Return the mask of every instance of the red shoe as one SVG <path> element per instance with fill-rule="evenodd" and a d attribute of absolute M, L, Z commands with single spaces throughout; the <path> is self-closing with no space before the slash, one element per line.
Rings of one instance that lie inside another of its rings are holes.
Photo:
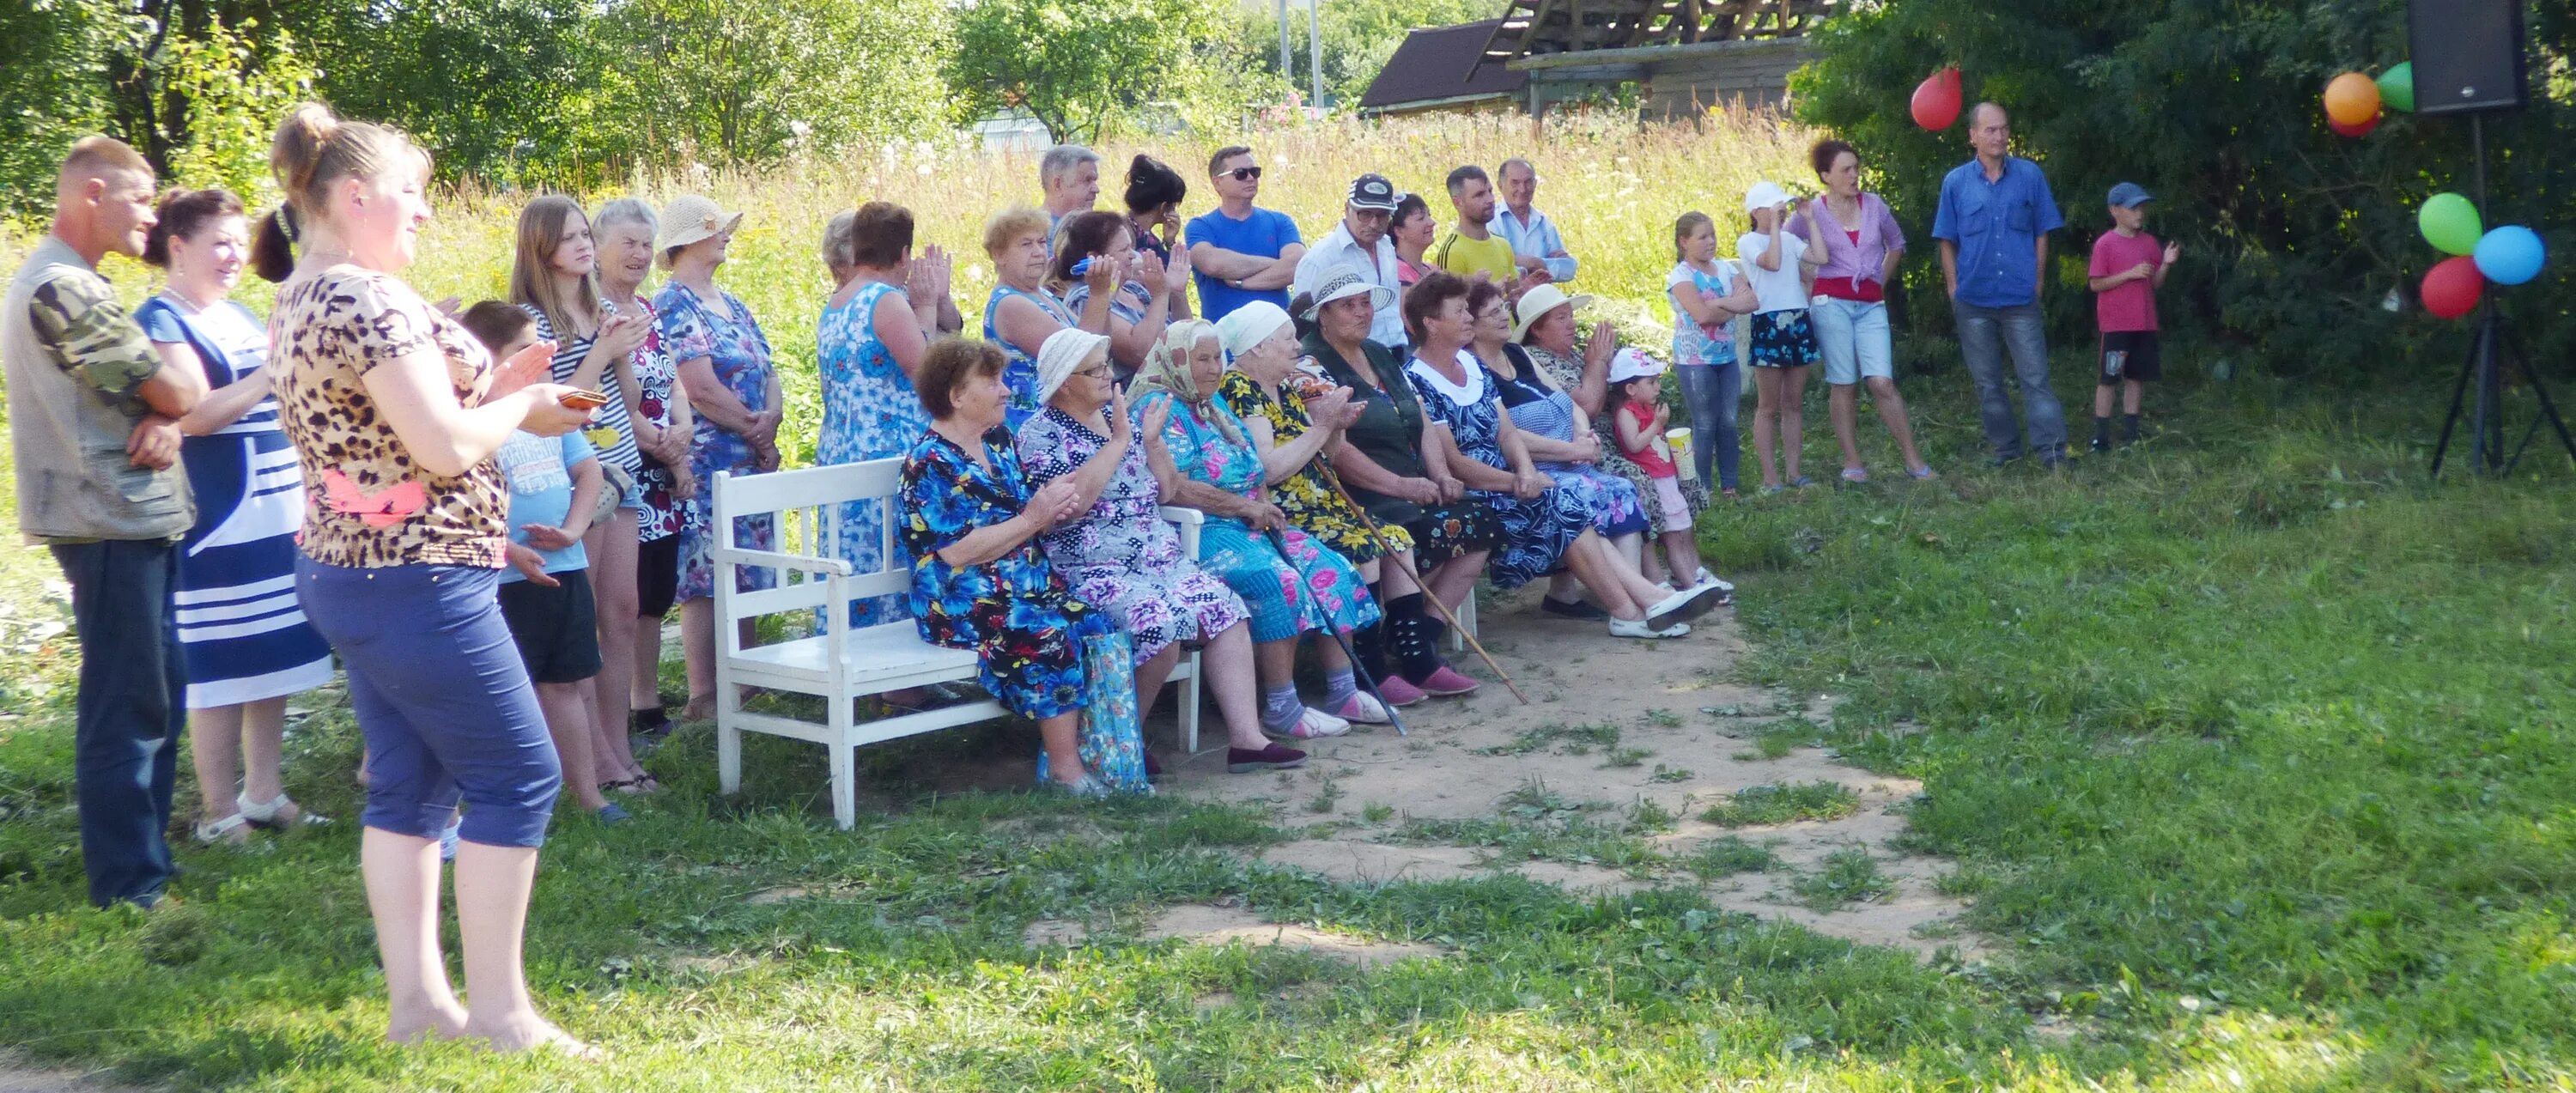
<path fill-rule="evenodd" d="M 1444 665 L 1417 684 L 1423 692 L 1436 697 L 1450 697 L 1467 695 L 1478 689 L 1479 685 L 1476 681 L 1457 672 L 1454 668 Z"/>
<path fill-rule="evenodd" d="M 1416 705 L 1429 697 L 1424 691 L 1397 675 L 1391 674 L 1376 681 L 1379 694 L 1386 705 L 1400 708 Z"/>

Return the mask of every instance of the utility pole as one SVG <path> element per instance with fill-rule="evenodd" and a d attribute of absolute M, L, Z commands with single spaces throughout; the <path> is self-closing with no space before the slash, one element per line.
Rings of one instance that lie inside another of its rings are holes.
<path fill-rule="evenodd" d="M 1276 0 L 1276 10 L 1279 29 L 1279 64 L 1283 80 L 1293 81 L 1292 54 L 1290 46 L 1288 14 L 1288 0 Z"/>
<path fill-rule="evenodd" d="M 1323 105 L 1323 90 L 1321 73 L 1322 55 L 1320 40 L 1320 7 L 1322 0 L 1307 0 L 1309 9 L 1310 94 L 1308 104 L 1310 108 L 1321 109 Z"/>

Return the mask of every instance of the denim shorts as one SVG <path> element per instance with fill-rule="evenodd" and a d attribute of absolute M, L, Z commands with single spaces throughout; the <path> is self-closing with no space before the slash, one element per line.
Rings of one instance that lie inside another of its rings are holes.
<path fill-rule="evenodd" d="M 1854 385 L 1869 377 L 1892 378 L 1892 337 L 1885 302 L 1860 302 L 1831 297 L 1817 297 L 1810 308 L 1813 331 L 1823 362 L 1828 385 Z"/>
<path fill-rule="evenodd" d="M 346 670 L 349 701 L 369 749 L 365 826 L 419 838 L 436 838 L 454 817 L 460 800 L 469 803 L 459 836 L 484 846 L 540 846 L 561 784 L 560 764 L 532 686 L 497 600 L 500 570 L 423 564 L 373 568 L 335 567 L 299 557 L 295 582 L 307 620 L 330 642 Z"/>

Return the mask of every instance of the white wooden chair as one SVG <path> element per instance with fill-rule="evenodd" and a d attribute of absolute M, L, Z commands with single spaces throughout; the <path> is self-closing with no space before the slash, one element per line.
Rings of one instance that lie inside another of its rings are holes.
<path fill-rule="evenodd" d="M 856 822 L 855 747 L 1006 716 L 1003 706 L 990 699 L 864 721 L 855 718 L 856 699 L 938 683 L 974 682 L 979 676 L 977 653 L 924 643 L 912 618 L 853 629 L 846 607 L 851 601 L 910 592 L 910 564 L 895 533 L 900 458 L 742 476 L 719 472 L 714 479 L 717 748 L 720 789 L 729 795 L 740 791 L 742 732 L 752 731 L 823 744 L 829 755 L 835 821 L 845 830 Z M 813 635 L 769 645 L 742 647 L 737 623 L 767 616 L 820 609 L 820 625 Z M 820 696 L 826 712 L 822 723 L 742 710 L 739 687 Z M 1198 653 L 1188 652 L 1173 671 L 1184 748 L 1196 752 L 1201 688 Z M 735 542 L 735 519 L 766 514 L 776 517 L 778 550 L 749 550 Z M 875 537 L 888 569 L 857 574 L 837 549 L 845 534 Z M 1164 516 L 1178 524 L 1185 551 L 1196 557 L 1201 519 L 1195 510 L 1165 509 Z M 844 527 L 841 507 L 849 501 L 880 501 L 877 527 Z M 735 574 L 743 568 L 774 568 L 779 580 L 774 588 L 738 593 Z"/>

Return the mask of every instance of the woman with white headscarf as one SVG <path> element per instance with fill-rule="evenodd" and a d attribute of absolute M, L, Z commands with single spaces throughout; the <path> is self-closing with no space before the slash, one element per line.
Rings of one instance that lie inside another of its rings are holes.
<path fill-rule="evenodd" d="M 1139 413 L 1162 412 L 1163 428 L 1141 432 L 1150 462 L 1170 503 L 1206 511 L 1200 562 L 1242 597 L 1251 614 L 1251 635 L 1264 691 L 1261 725 L 1271 735 L 1303 739 L 1347 732 L 1350 720 L 1306 705 L 1296 692 L 1292 673 L 1301 633 L 1327 624 L 1345 635 L 1376 620 L 1380 613 L 1355 566 L 1293 526 L 1264 493 L 1265 467 L 1242 421 L 1213 396 L 1224 367 L 1220 328 L 1202 320 L 1171 323 L 1136 379 Z M 1372 721 L 1386 718 L 1382 707 L 1356 690 L 1349 662 L 1336 644 L 1319 648 L 1328 683 L 1327 707 L 1353 708 Z"/>
<path fill-rule="evenodd" d="M 1306 753 L 1269 742 L 1261 733 L 1253 689 L 1253 650 L 1246 606 L 1227 586 L 1185 557 L 1176 530 L 1159 515 L 1163 497 L 1141 444 L 1131 444 L 1127 401 L 1112 380 L 1108 337 L 1070 328 L 1047 337 L 1037 358 L 1037 395 L 1043 407 L 1013 434 L 1024 472 L 1033 488 L 1061 478 L 1074 486 L 1076 517 L 1052 527 L 1038 538 L 1050 562 L 1077 595 L 1128 633 L 1133 648 L 1138 716 L 1143 718 L 1173 669 L 1183 642 L 1205 645 L 1205 672 L 1230 736 L 1228 769 L 1238 773 L 1301 766 Z M 1142 414 L 1141 432 L 1160 432 L 1167 409 Z"/>

